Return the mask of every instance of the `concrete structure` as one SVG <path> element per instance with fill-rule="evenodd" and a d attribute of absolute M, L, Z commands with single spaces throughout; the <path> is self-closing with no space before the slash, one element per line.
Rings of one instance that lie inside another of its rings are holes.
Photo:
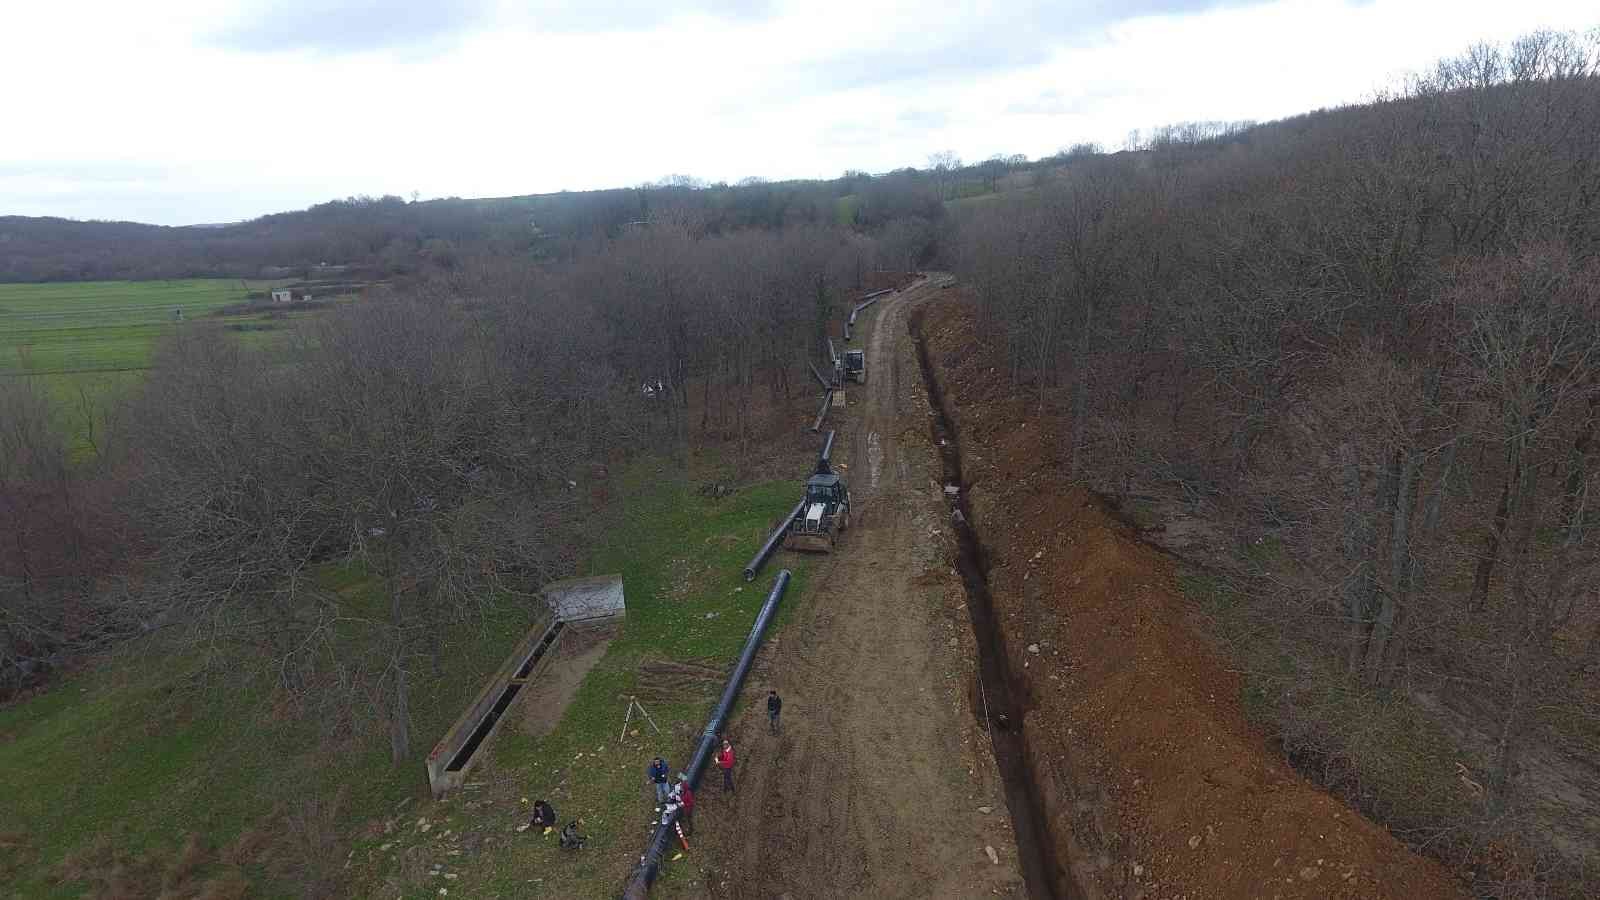
<path fill-rule="evenodd" d="M 613 575 L 571 579 L 550 584 L 543 590 L 544 613 L 428 755 L 425 765 L 435 799 L 461 786 L 485 747 L 492 739 L 523 689 L 548 667 L 569 625 L 581 626 L 619 620 L 625 615 L 625 601 L 621 576 Z"/>
<path fill-rule="evenodd" d="M 625 616 L 625 602 L 622 579 L 616 575 L 573 578 L 548 584 L 542 591 L 546 603 L 560 620 L 570 623 L 600 622 Z"/>
<path fill-rule="evenodd" d="M 288 289 L 275 289 L 271 291 L 271 299 L 273 303 L 288 303 L 292 301 L 292 292 Z"/>

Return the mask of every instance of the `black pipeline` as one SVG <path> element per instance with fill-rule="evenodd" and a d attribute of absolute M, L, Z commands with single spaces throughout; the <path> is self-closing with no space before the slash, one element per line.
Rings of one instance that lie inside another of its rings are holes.
<path fill-rule="evenodd" d="M 830 389 L 824 391 L 822 397 L 822 403 L 820 407 L 818 416 L 811 429 L 812 432 L 818 432 L 830 406 L 834 395 L 834 389 Z"/>
<path fill-rule="evenodd" d="M 853 308 L 844 327 L 844 337 L 847 342 L 851 339 L 851 330 L 855 323 L 857 315 L 863 310 L 873 304 L 882 296 L 894 292 L 897 288 L 887 288 L 867 295 L 864 301 Z"/>
<path fill-rule="evenodd" d="M 782 520 L 753 557 L 747 563 L 743 570 L 743 576 L 746 582 L 753 581 L 760 568 L 781 542 L 791 523 L 803 510 L 805 503 L 803 498 Z"/>
<path fill-rule="evenodd" d="M 815 474 L 831 474 L 832 470 L 830 462 L 832 449 L 836 432 L 831 429 L 827 434 L 822 447 L 819 452 L 817 464 L 815 470 Z"/>
<path fill-rule="evenodd" d="M 784 568 L 779 573 L 753 625 L 735 668 L 709 720 L 688 766 L 685 770 L 691 789 L 697 790 L 703 773 L 716 749 L 718 740 L 762 641 L 764 634 L 789 583 L 791 572 Z M 643 900 L 659 874 L 664 856 L 672 841 L 679 812 L 675 811 L 658 824 L 623 892 L 623 900 Z"/>

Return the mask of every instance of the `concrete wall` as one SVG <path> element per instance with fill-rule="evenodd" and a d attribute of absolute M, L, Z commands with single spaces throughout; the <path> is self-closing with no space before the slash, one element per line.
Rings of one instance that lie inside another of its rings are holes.
<path fill-rule="evenodd" d="M 621 576 L 612 575 L 570 579 L 547 585 L 543 592 L 546 614 L 518 643 L 514 650 L 432 750 L 424 762 L 432 791 L 436 798 L 460 786 L 523 694 L 527 684 L 540 676 L 554 657 L 568 624 L 590 624 L 619 619 L 625 615 L 625 601 Z M 479 744 L 459 768 L 451 770 L 452 762 L 477 735 Z"/>

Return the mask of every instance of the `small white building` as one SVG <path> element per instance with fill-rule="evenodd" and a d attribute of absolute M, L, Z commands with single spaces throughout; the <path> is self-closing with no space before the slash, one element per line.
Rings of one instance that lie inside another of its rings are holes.
<path fill-rule="evenodd" d="M 271 291 L 271 299 L 273 303 L 288 303 L 292 302 L 292 292 L 286 288 L 284 289 L 275 289 Z"/>

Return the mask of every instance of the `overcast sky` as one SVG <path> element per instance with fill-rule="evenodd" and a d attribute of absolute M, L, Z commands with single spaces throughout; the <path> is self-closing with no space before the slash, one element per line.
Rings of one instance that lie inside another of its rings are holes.
<path fill-rule="evenodd" d="M 1595 2 L 1440 0 L 1066 0 L 1056 3 L 862 0 L 553 0 L 26 0 L 6 6 L 0 44 L 0 214 L 53 215 L 176 224 L 233 221 L 350 195 L 495 196 L 630 185 L 678 172 L 713 180 L 836 176 L 845 170 L 926 166 L 929 153 L 949 148 L 967 160 L 1017 152 L 1034 158 L 1086 139 L 1117 147 L 1130 129 L 1194 119 L 1269 119 L 1368 97 L 1377 88 L 1479 39 L 1506 40 L 1539 27 L 1586 28 L 1600 23 Z"/>

